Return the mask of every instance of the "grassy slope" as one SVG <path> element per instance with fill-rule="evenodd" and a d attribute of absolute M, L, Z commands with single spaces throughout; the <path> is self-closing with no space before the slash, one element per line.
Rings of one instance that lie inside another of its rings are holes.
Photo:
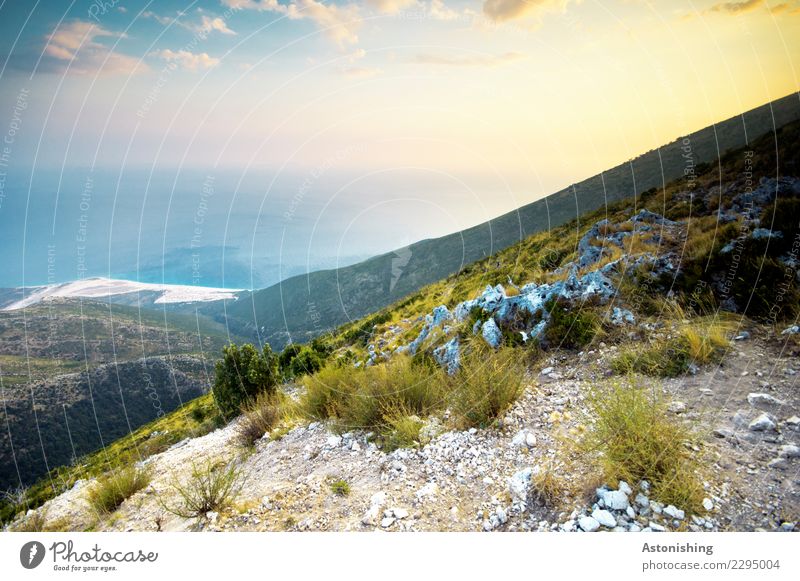
<path fill-rule="evenodd" d="M 486 284 L 506 283 L 509 277 L 517 283 L 553 280 L 553 269 L 575 257 L 578 240 L 592 224 L 605 217 L 615 222 L 623 222 L 642 207 L 689 222 L 689 238 L 682 247 L 685 254 L 701 262 L 715 254 L 731 234 L 719 235 L 712 246 L 707 245 L 708 234 L 714 231 L 716 221 L 712 219 L 713 204 L 692 205 L 684 202 L 685 181 L 677 180 L 662 188 L 651 188 L 637 197 L 613 203 L 545 232 L 538 233 L 494 255 L 471 264 L 457 273 L 424 288 L 365 318 L 342 326 L 325 339 L 341 354 L 349 350 L 357 357 L 365 355 L 367 344 L 376 340 L 393 325 L 401 326 L 402 332 L 393 339 L 403 345 L 415 337 L 421 325 L 421 317 L 440 304 L 451 306 L 476 296 Z M 60 469 L 34 486 L 28 497 L 31 506 L 37 505 L 79 478 L 98 474 L 120 465 L 132 458 L 144 457 L 183 437 L 202 434 L 215 425 L 215 411 L 209 396 L 203 396 L 180 409 L 141 428 L 131 435 L 119 440 L 104 450 L 84 458 L 77 466 Z M 752 146 L 755 151 L 753 170 L 755 178 L 800 174 L 800 122 L 795 122 L 756 141 Z M 696 179 L 696 192 L 711 193 L 718 184 L 739 180 L 744 169 L 742 151 L 734 151 L 725 156 L 720 163 L 707 167 Z M 635 287 L 623 284 L 620 291 L 629 298 L 638 291 Z M 678 290 L 685 284 L 681 277 L 663 283 Z M 13 510 L 8 504 L 5 513 L 6 519 Z"/>
<path fill-rule="evenodd" d="M 290 338 L 295 342 L 303 342 L 345 323 L 358 319 L 430 284 L 515 244 L 535 233 L 550 230 L 615 201 L 632 198 L 636 194 L 654 187 L 660 187 L 683 175 L 688 166 L 682 149 L 686 139 L 691 145 L 692 163 L 706 164 L 718 158 L 719 154 L 745 145 L 745 133 L 752 140 L 800 117 L 800 100 L 793 94 L 678 140 L 517 210 L 465 231 L 435 239 L 422 241 L 410 246 L 410 259 L 393 285 L 392 264 L 398 265 L 396 253 L 389 253 L 346 268 L 316 272 L 291 278 L 227 305 L 228 322 L 242 334 L 253 335 L 258 328 L 261 339 L 280 349 Z"/>

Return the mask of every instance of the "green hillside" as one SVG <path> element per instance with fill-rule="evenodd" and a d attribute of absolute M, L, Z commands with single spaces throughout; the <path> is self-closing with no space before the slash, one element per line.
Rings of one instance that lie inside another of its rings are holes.
<path fill-rule="evenodd" d="M 538 232 L 547 231 L 615 201 L 632 198 L 638 192 L 664 187 L 667 183 L 686 175 L 685 183 L 691 182 L 693 173 L 700 174 L 709 169 L 709 164 L 727 151 L 736 149 L 800 117 L 800 102 L 796 93 L 687 136 L 519 209 L 467 230 L 436 239 L 426 240 L 342 269 L 314 272 L 307 275 L 294 277 L 228 304 L 226 313 L 220 313 L 219 306 L 206 307 L 206 311 L 242 335 L 253 336 L 278 348 L 290 341 L 301 343 L 388 305 L 485 257 L 490 256 Z"/>

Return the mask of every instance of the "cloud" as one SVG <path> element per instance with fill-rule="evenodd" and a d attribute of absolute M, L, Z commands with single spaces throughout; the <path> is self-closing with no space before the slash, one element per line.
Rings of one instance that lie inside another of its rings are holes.
<path fill-rule="evenodd" d="M 437 20 L 453 20 L 459 18 L 460 15 L 455 11 L 446 6 L 443 0 L 432 0 L 428 12 L 431 17 Z"/>
<path fill-rule="evenodd" d="M 764 4 L 764 0 L 743 0 L 739 1 L 734 1 L 722 2 L 709 7 L 708 12 L 721 12 L 731 14 L 740 14 L 754 10 Z"/>
<path fill-rule="evenodd" d="M 415 56 L 410 62 L 415 64 L 445 66 L 464 67 L 479 67 L 492 68 L 504 65 L 527 58 L 525 54 L 514 52 L 509 52 L 498 55 L 481 55 L 453 56 L 429 54 L 420 54 Z"/>
<path fill-rule="evenodd" d="M 351 67 L 353 66 L 339 69 L 339 73 L 349 78 L 357 79 L 374 77 L 383 73 L 382 69 L 370 67 Z"/>
<path fill-rule="evenodd" d="M 286 4 L 282 4 L 275 0 L 222 0 L 223 5 L 236 10 L 253 10 L 278 13 L 283 15 L 292 20 L 310 20 L 319 28 L 324 30 L 325 35 L 341 49 L 354 45 L 358 42 L 357 32 L 361 25 L 360 12 L 357 4 L 337 5 L 332 3 L 324 4 L 315 0 L 292 0 Z"/>
<path fill-rule="evenodd" d="M 208 34 L 213 31 L 215 31 L 225 35 L 236 35 L 237 33 L 230 29 L 222 18 L 218 17 L 210 17 L 206 15 L 202 15 L 200 24 L 196 27 L 196 31 L 201 33 Z"/>
<path fill-rule="evenodd" d="M 800 7 L 791 4 L 787 2 L 769 8 L 770 12 L 775 14 L 782 13 L 791 15 L 800 14 Z"/>
<path fill-rule="evenodd" d="M 418 0 L 366 0 L 366 3 L 381 13 L 392 14 L 396 13 L 403 9 L 419 5 Z"/>
<path fill-rule="evenodd" d="M 90 22 L 76 20 L 65 23 L 58 27 L 47 37 L 40 64 L 41 69 L 46 72 L 68 72 L 72 74 L 129 74 L 147 70 L 147 66 L 135 58 L 115 52 L 105 45 L 95 40 L 101 38 L 119 38 L 121 34 L 110 31 Z"/>
<path fill-rule="evenodd" d="M 168 62 L 173 63 L 184 69 L 192 71 L 211 68 L 220 63 L 219 59 L 211 57 L 206 53 L 194 53 L 184 50 L 173 51 L 169 49 L 165 49 L 150 54 Z"/>
<path fill-rule="evenodd" d="M 484 0 L 483 7 L 483 12 L 488 18 L 497 22 L 503 22 L 526 17 L 539 15 L 544 12 L 559 11 L 563 11 L 570 0 Z"/>

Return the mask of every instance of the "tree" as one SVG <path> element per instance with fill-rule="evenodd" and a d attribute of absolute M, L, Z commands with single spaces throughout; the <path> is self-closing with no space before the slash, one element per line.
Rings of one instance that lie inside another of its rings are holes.
<path fill-rule="evenodd" d="M 230 419 L 239 414 L 243 405 L 253 400 L 260 393 L 274 393 L 278 382 L 278 360 L 267 343 L 260 352 L 251 344 L 246 344 L 240 347 L 233 343 L 223 348 L 223 357 L 215 365 L 215 379 L 212 392 L 216 403 L 225 418 Z"/>

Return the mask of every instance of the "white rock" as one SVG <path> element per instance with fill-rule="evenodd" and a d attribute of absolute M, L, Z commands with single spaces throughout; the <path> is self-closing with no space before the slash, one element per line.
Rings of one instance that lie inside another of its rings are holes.
<path fill-rule="evenodd" d="M 526 468 L 515 473 L 508 481 L 508 485 L 509 491 L 515 500 L 521 502 L 526 502 L 528 491 L 530 487 L 533 472 L 531 468 Z"/>
<path fill-rule="evenodd" d="M 531 432 L 527 432 L 525 439 L 525 442 L 528 447 L 532 447 L 536 446 L 537 442 L 536 436 Z"/>
<path fill-rule="evenodd" d="M 590 516 L 583 516 L 578 519 L 578 524 L 581 529 L 586 532 L 593 532 L 599 529 L 600 523 L 594 518 Z"/>
<path fill-rule="evenodd" d="M 643 494 L 639 493 L 635 498 L 635 503 L 644 508 L 648 508 L 650 505 L 650 501 L 648 497 Z"/>
<path fill-rule="evenodd" d="M 669 505 L 663 509 L 663 513 L 675 519 L 679 520 L 683 520 L 685 517 L 685 512 L 679 509 L 673 505 Z"/>
<path fill-rule="evenodd" d="M 602 490 L 600 495 L 606 507 L 607 508 L 613 510 L 624 510 L 628 508 L 629 502 L 627 495 L 623 492 L 618 490 L 616 491 Z"/>
<path fill-rule="evenodd" d="M 779 454 L 781 458 L 791 459 L 800 457 L 800 448 L 796 445 L 788 444 L 782 446 Z"/>
<path fill-rule="evenodd" d="M 521 430 L 512 438 L 511 445 L 517 447 L 521 447 L 525 445 L 526 439 L 526 430 Z"/>
<path fill-rule="evenodd" d="M 502 507 L 497 509 L 496 514 L 498 519 L 501 524 L 505 524 L 508 520 L 508 517 L 506 512 Z"/>
<path fill-rule="evenodd" d="M 612 528 L 616 526 L 617 522 L 613 515 L 609 511 L 602 509 L 597 509 L 592 512 L 592 518 L 596 520 L 600 525 Z"/>
<path fill-rule="evenodd" d="M 543 369 L 542 368 L 541 373 L 543 375 L 548 375 L 554 371 L 554 368 L 552 367 L 547 367 Z"/>
<path fill-rule="evenodd" d="M 668 407 L 668 411 L 678 414 L 686 412 L 687 407 L 685 403 L 681 401 L 672 401 Z"/>
<path fill-rule="evenodd" d="M 766 431 L 771 431 L 775 430 L 776 425 L 774 420 L 769 414 L 763 413 L 752 421 L 748 426 L 751 431 L 755 431 L 759 432 Z"/>
<path fill-rule="evenodd" d="M 633 507 L 629 506 L 626 510 L 626 512 L 627 516 L 631 519 L 635 519 L 636 515 L 636 513 Z"/>
<path fill-rule="evenodd" d="M 381 527 L 383 528 L 387 528 L 394 524 L 396 519 L 392 517 L 384 517 L 381 521 Z"/>
<path fill-rule="evenodd" d="M 760 404 L 767 405 L 785 405 L 784 401 L 777 399 L 773 396 L 769 394 L 765 393 L 756 393 L 754 392 L 747 395 L 747 401 L 752 405 L 756 405 Z"/>
<path fill-rule="evenodd" d="M 706 511 L 710 511 L 714 508 L 714 504 L 712 500 L 708 498 L 704 498 L 702 502 L 703 507 Z"/>
<path fill-rule="evenodd" d="M 796 431 L 800 429 L 800 417 L 795 415 L 785 420 L 785 424 L 790 428 Z"/>
<path fill-rule="evenodd" d="M 326 442 L 326 446 L 330 448 L 334 448 L 339 446 L 340 445 L 342 441 L 342 437 L 341 437 L 337 435 L 333 435 L 328 438 Z"/>
<path fill-rule="evenodd" d="M 620 481 L 619 483 L 618 490 L 628 495 L 632 494 L 632 488 L 624 481 Z"/>
<path fill-rule="evenodd" d="M 416 491 L 415 495 L 418 501 L 421 502 L 435 498 L 439 490 L 439 486 L 434 482 L 429 482 L 422 487 Z"/>
<path fill-rule="evenodd" d="M 649 528 L 654 532 L 665 532 L 666 528 L 663 526 L 656 523 L 652 521 L 650 521 Z"/>

